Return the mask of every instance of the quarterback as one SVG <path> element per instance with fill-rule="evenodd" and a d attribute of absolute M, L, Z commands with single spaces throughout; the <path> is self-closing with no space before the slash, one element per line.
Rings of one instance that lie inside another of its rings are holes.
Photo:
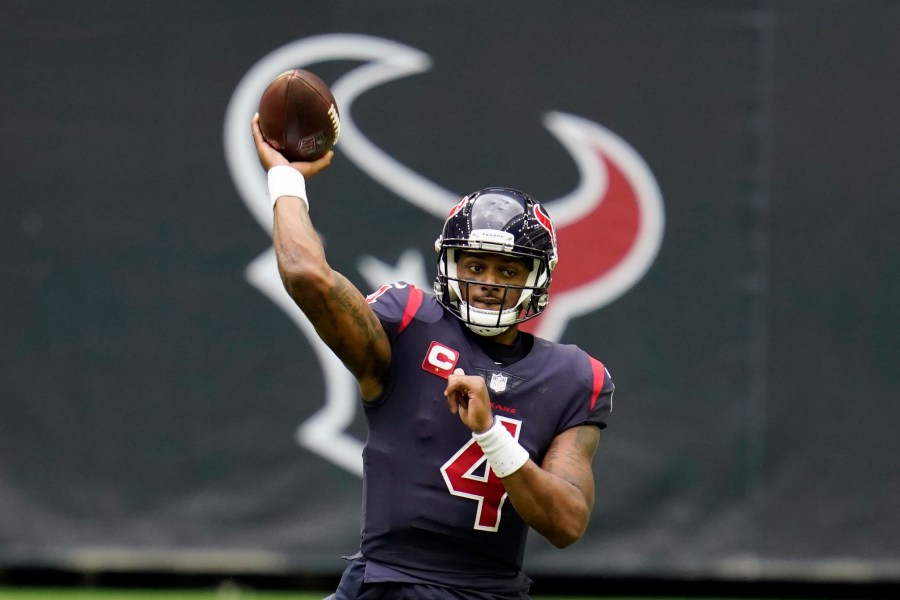
<path fill-rule="evenodd" d="M 485 188 L 464 197 L 451 211 L 435 243 L 438 259 L 433 294 L 402 282 L 388 283 L 367 296 L 330 267 L 309 215 L 305 181 L 329 166 L 333 153 L 313 162 L 290 162 L 263 140 L 256 115 L 250 125 L 260 161 L 266 171 L 274 213 L 273 243 L 284 288 L 357 381 L 369 431 L 364 451 L 363 520 L 359 552 L 351 557 L 333 599 L 526 599 L 531 581 L 521 570 L 527 532 L 531 528 L 560 549 L 575 543 L 587 528 L 595 497 L 592 462 L 611 407 L 614 386 L 605 365 L 575 346 L 552 343 L 520 330 L 519 324 L 540 314 L 547 305 L 552 274 L 558 260 L 556 234 L 546 210 L 528 194 L 506 187 Z"/>

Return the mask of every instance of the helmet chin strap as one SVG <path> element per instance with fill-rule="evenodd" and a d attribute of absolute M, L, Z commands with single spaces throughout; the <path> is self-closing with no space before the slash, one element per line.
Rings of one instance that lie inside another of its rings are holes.
<path fill-rule="evenodd" d="M 464 317 L 464 322 L 469 329 L 478 335 L 488 337 L 492 337 L 500 334 L 508 330 L 517 316 L 519 310 L 515 307 L 498 312 L 476 308 L 461 300 L 460 299 L 459 304 L 460 315 Z"/>

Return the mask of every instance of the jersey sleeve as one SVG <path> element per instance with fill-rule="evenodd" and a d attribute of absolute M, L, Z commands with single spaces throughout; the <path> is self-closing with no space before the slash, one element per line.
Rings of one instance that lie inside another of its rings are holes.
<path fill-rule="evenodd" d="M 381 322 L 391 341 L 395 341 L 397 337 L 410 323 L 415 316 L 422 304 L 424 297 L 422 290 L 404 282 L 397 282 L 384 285 L 367 297 L 367 302 Z"/>
<path fill-rule="evenodd" d="M 601 429 L 607 427 L 607 420 L 613 408 L 613 395 L 615 388 L 611 375 L 603 363 L 592 357 L 588 356 L 592 369 L 592 385 L 590 411 L 586 422 L 597 424 Z"/>
<path fill-rule="evenodd" d="M 567 410 L 560 428 L 562 430 L 581 425 L 592 424 L 602 429 L 607 427 L 607 420 L 612 410 L 612 402 L 615 386 L 608 370 L 602 362 L 579 350 L 579 355 L 573 364 L 577 365 L 577 379 L 580 383 L 578 392 Z"/>

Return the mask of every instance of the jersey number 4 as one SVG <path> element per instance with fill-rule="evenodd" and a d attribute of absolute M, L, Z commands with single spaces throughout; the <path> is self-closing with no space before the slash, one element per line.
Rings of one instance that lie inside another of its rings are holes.
<path fill-rule="evenodd" d="M 501 480 L 486 463 L 486 457 L 475 440 L 471 439 L 452 457 L 440 469 L 449 492 L 453 495 L 471 499 L 477 501 L 477 511 L 474 526 L 476 530 L 496 532 L 499 527 L 502 507 L 508 495 Z M 499 416 L 497 418 L 518 441 L 521 421 Z"/>

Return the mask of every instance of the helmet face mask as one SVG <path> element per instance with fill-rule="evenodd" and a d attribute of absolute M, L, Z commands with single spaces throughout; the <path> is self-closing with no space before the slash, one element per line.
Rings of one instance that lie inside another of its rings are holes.
<path fill-rule="evenodd" d="M 510 188 L 486 188 L 464 198 L 451 212 L 435 245 L 435 249 L 439 252 L 438 273 L 435 283 L 435 294 L 439 302 L 477 334 L 485 336 L 498 335 L 510 327 L 539 315 L 548 303 L 548 293 L 552 272 L 558 260 L 555 233 L 549 217 L 540 205 L 530 196 Z M 458 262 L 462 251 L 473 253 L 490 253 L 516 258 L 531 266 L 523 285 L 489 283 L 489 287 L 502 289 L 501 307 L 505 307 L 511 295 L 518 294 L 519 298 L 514 306 L 498 310 L 478 308 L 468 302 L 470 286 L 483 285 L 477 281 L 460 278 L 458 271 Z"/>

